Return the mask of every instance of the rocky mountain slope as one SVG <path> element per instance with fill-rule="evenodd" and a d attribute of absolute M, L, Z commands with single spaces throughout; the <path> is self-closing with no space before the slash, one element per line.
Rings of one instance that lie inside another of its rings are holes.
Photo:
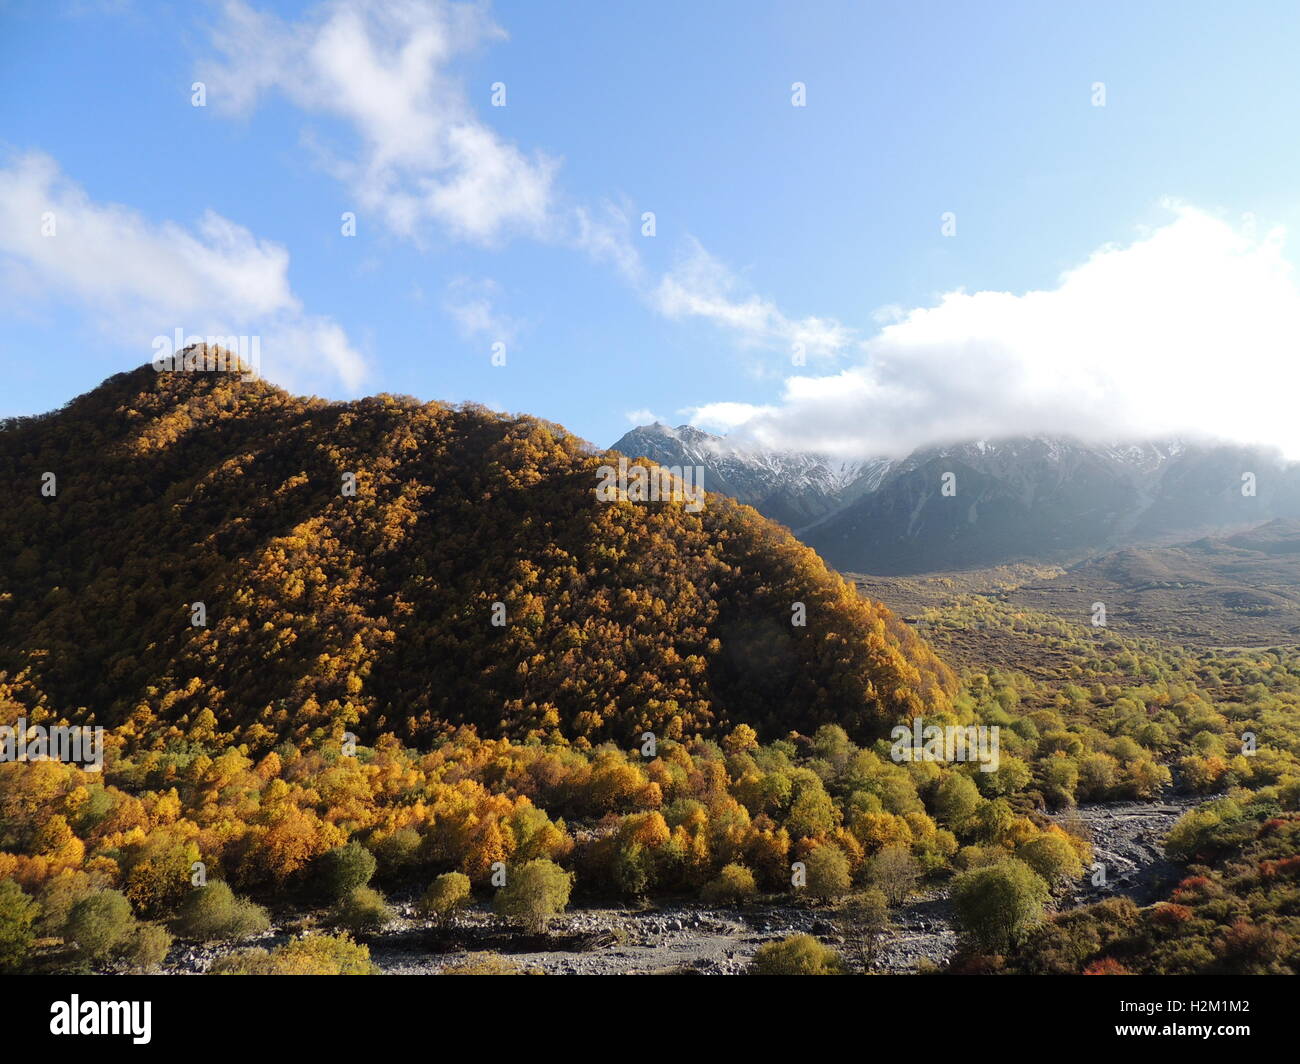
<path fill-rule="evenodd" d="M 818 521 L 878 487 L 893 463 L 885 459 L 855 462 L 796 452 L 750 450 L 688 425 L 672 428 L 658 422 L 629 431 L 611 449 L 635 457 L 644 457 L 666 466 L 694 466 L 706 469 L 705 484 L 708 489 L 721 492 L 796 530 Z"/>
<path fill-rule="evenodd" d="M 784 523 L 840 570 L 888 575 L 977 568 L 1024 561 L 1067 563 L 1128 544 L 1160 544 L 1255 526 L 1272 519 L 1300 516 L 1300 467 L 1265 449 L 1171 441 L 1105 446 L 1048 437 L 1024 437 L 921 449 L 901 460 L 835 461 L 822 456 L 752 450 L 686 426 L 674 430 L 660 425 L 635 430 L 616 442 L 614 449 L 668 463 L 704 466 L 706 483 Z"/>

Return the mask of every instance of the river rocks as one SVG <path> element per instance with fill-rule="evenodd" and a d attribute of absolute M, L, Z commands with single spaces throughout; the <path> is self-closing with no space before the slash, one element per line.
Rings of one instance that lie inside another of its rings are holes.
<path fill-rule="evenodd" d="M 1071 893 L 1074 904 L 1087 904 L 1117 895 L 1130 896 L 1138 905 L 1146 905 L 1164 896 L 1171 885 L 1181 878 L 1181 868 L 1165 858 L 1163 839 L 1183 813 L 1207 800 L 1199 795 L 1166 798 L 1151 802 L 1127 802 L 1086 805 L 1057 815 L 1054 819 L 1090 838 L 1094 852 L 1094 868 L 1087 871 Z"/>
<path fill-rule="evenodd" d="M 373 959 L 383 972 L 395 974 L 435 974 L 473 952 L 499 953 L 523 970 L 557 974 L 626 974 L 664 972 L 699 974 L 743 974 L 758 947 L 796 933 L 809 933 L 840 949 L 847 946 L 830 910 L 768 903 L 737 909 L 707 907 L 688 903 L 664 905 L 656 908 L 600 907 L 573 910 L 554 921 L 546 934 L 528 936 L 500 924 L 481 903 L 461 915 L 455 928 L 434 933 L 416 916 L 408 900 L 394 901 L 401 918 L 382 933 L 367 937 Z M 1091 836 L 1098 861 L 1106 867 L 1105 885 L 1093 884 L 1090 872 L 1061 903 L 1069 907 L 1124 893 L 1143 905 L 1157 898 L 1182 872 L 1164 857 L 1163 838 L 1181 815 L 1204 798 L 1170 798 L 1157 801 L 1097 804 L 1057 814 L 1057 821 Z M 920 964 L 942 965 L 958 946 L 947 889 L 941 885 L 913 898 L 892 913 L 892 926 L 881 943 L 876 970 L 899 973 L 915 971 Z M 169 958 L 168 971 L 203 972 L 234 947 L 178 944 Z M 287 939 L 292 919 L 254 943 L 266 947 Z"/>

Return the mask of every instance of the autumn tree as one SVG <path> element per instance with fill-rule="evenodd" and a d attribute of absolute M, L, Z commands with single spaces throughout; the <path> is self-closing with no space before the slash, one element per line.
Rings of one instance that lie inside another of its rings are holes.
<path fill-rule="evenodd" d="M 552 917 L 561 912 L 567 907 L 574 877 L 548 859 L 535 859 L 508 871 L 506 884 L 498 890 L 494 900 L 494 908 L 499 914 L 522 922 L 527 930 L 536 933 L 543 932 Z"/>
<path fill-rule="evenodd" d="M 877 889 L 868 889 L 845 900 L 836 916 L 836 926 L 844 940 L 846 951 L 861 972 L 871 972 L 875 967 L 884 938 L 890 928 L 889 904 L 883 892 Z"/>
<path fill-rule="evenodd" d="M 869 860 L 867 874 L 869 882 L 883 894 L 889 905 L 902 905 L 914 890 L 920 873 L 920 866 L 906 846 L 893 845 L 884 848 Z"/>
<path fill-rule="evenodd" d="M 843 851 L 833 844 L 827 843 L 815 847 L 804 859 L 806 874 L 806 890 L 811 897 L 824 901 L 842 896 L 850 890 L 852 883 L 850 864 Z"/>
<path fill-rule="evenodd" d="M 471 894 L 471 884 L 468 877 L 458 872 L 450 872 L 436 877 L 422 896 L 418 907 L 420 912 L 431 919 L 439 926 L 446 926 L 453 922 L 457 912 L 469 902 Z"/>
<path fill-rule="evenodd" d="M 753 873 L 743 865 L 732 863 L 723 867 L 716 878 L 705 885 L 701 892 L 701 897 L 707 904 L 724 905 L 739 904 L 749 900 L 755 895 L 757 889 Z"/>
<path fill-rule="evenodd" d="M 970 935 L 980 947 L 992 952 L 1004 952 L 1027 930 L 1041 921 L 1049 894 L 1047 884 L 1023 861 L 1009 859 L 1002 862 L 962 873 L 953 882 L 951 895 L 959 926 Z"/>
<path fill-rule="evenodd" d="M 1050 885 L 1061 885 L 1077 879 L 1083 875 L 1083 864 L 1075 849 L 1064 835 L 1056 830 L 1042 833 L 1017 850 L 1017 856 Z"/>
<path fill-rule="evenodd" d="M 17 972 L 26 964 L 30 947 L 34 937 L 34 927 L 39 911 L 37 904 L 11 879 L 0 880 L 0 972 Z"/>

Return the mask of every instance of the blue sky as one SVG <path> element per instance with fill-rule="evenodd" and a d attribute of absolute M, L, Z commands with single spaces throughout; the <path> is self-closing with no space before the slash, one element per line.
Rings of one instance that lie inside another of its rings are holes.
<path fill-rule="evenodd" d="M 942 437 L 1059 430 L 1106 437 L 1205 432 L 1298 447 L 1287 393 L 1300 344 L 1293 233 L 1299 221 L 1300 7 L 1279 4 L 803 3 L 501 3 L 469 9 L 436 2 L 0 3 L 0 365 L 0 416 L 43 411 L 152 356 L 151 338 L 179 329 L 260 334 L 269 379 L 334 399 L 386 391 L 536 413 L 604 445 L 648 414 L 786 446 L 853 452 L 901 450 Z M 342 212 L 356 212 L 357 236 L 340 233 Z M 202 80 L 207 106 L 191 106 L 191 84 Z M 655 212 L 655 236 L 642 236 L 642 212 Z M 506 106 L 492 107 L 492 84 L 504 83 Z M 491 364 L 494 342 L 506 343 L 506 365 Z M 793 83 L 806 85 L 806 106 L 792 106 Z M 53 236 L 39 232 L 47 209 L 59 224 Z"/>

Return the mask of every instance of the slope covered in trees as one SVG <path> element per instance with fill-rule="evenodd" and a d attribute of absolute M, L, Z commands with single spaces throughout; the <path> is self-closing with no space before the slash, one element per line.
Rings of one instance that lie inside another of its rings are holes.
<path fill-rule="evenodd" d="M 682 502 L 597 502 L 598 468 L 611 458 L 543 420 L 385 395 L 344 404 L 297 398 L 267 384 L 224 373 L 158 372 L 147 366 L 115 377 L 51 415 L 8 421 L 0 435 L 0 475 L 9 504 L 0 529 L 0 671 L 22 678 L 28 713 L 112 726 L 133 743 L 157 746 L 197 728 L 264 750 L 278 740 L 356 733 L 421 742 L 462 723 L 489 735 L 627 741 L 647 729 L 662 737 L 724 733 L 741 722 L 773 737 L 833 722 L 866 739 L 901 717 L 942 713 L 956 688 L 952 675 L 905 625 L 827 570 L 814 553 L 749 508 L 712 494 L 698 513 Z M 792 623 L 801 602 L 807 625 Z"/>

